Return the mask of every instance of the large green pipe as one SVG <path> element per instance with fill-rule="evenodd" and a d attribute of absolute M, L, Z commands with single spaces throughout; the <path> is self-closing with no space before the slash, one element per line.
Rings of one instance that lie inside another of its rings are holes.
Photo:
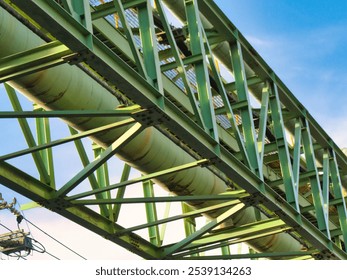
<path fill-rule="evenodd" d="M 119 105 L 117 98 L 110 93 L 76 66 L 62 65 L 50 69 L 32 74 L 9 83 L 27 97 L 47 110 L 112 110 Z M 150 173 L 194 161 L 193 157 L 174 144 L 154 128 L 147 128 L 120 151 L 118 156 L 143 173 Z M 200 195 L 217 194 L 227 191 L 227 186 L 222 180 L 207 169 L 198 168 L 179 172 L 173 175 L 168 175 L 156 180 L 158 184 L 178 195 Z M 44 43 L 40 38 L 4 10 L 0 8 L 0 58 L 38 46 Z M 283 251 L 299 251 L 302 245 L 288 234 L 278 234 L 276 235 L 249 241 L 251 246 L 260 251 Z M 74 118 L 67 123 L 80 130 L 86 130 L 119 120 L 115 118 Z M 246 224 L 256 220 L 253 207 L 250 207 L 236 215 L 228 222 L 236 225 Z M 120 136 L 125 130 L 118 130 L 105 134 L 96 136 L 92 139 L 105 147 Z M 198 208 L 207 206 L 211 203 L 206 202 L 194 206 Z M 219 212 L 209 213 L 210 218 L 216 216 Z"/>

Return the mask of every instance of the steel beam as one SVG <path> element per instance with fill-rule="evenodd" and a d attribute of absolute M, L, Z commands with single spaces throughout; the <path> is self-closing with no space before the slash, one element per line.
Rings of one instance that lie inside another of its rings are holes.
<path fill-rule="evenodd" d="M 193 210 L 185 212 L 181 214 L 165 218 L 155 221 L 140 225 L 132 227 L 130 227 L 119 232 L 117 233 L 120 235 L 124 232 L 129 232 L 138 230 L 146 228 L 149 226 L 164 224 L 174 221 L 186 218 L 199 216 L 205 213 L 208 213 L 216 210 L 230 207 L 240 203 L 241 201 L 237 199 L 233 199 L 229 198 L 230 201 L 226 202 L 221 202 L 221 203 L 214 206 L 207 207 L 197 210 Z M 215 199 L 217 198 L 207 197 L 210 199 Z M 175 201 L 174 199 L 173 201 L 169 201 L 171 202 Z M 182 201 L 180 200 L 175 200 L 178 201 Z"/>
<path fill-rule="evenodd" d="M 71 138 L 74 138 L 74 143 L 77 151 L 81 160 L 83 167 L 86 168 L 90 163 L 87 153 L 82 142 L 80 138 L 75 137 L 73 136 L 77 135 L 77 131 L 70 127 L 69 128 L 70 132 L 72 136 Z M 91 173 L 88 177 L 88 180 L 92 189 L 99 189 L 100 185 L 96 178 L 95 174 Z M 100 213 L 105 217 L 109 217 L 110 215 L 108 208 L 104 205 L 99 205 Z M 95 197 L 97 199 L 101 199 L 103 198 L 103 194 L 96 194 Z"/>
<path fill-rule="evenodd" d="M 237 42 L 231 44 L 230 47 L 231 59 L 233 67 L 233 72 L 235 80 L 238 101 L 242 104 L 239 109 L 242 121 L 242 125 L 243 133 L 245 139 L 246 151 L 247 151 L 250 163 L 250 169 L 262 179 L 263 175 L 261 167 L 259 164 L 259 156 L 258 147 L 255 142 L 257 138 L 256 136 L 252 112 L 250 105 L 246 77 L 247 77 L 244 66 L 243 59 L 242 49 L 240 44 L 237 40 Z"/>
<path fill-rule="evenodd" d="M 0 84 L 29 74 L 65 63 L 76 57 L 67 47 L 63 45 L 58 41 L 54 41 L 36 48 L 0 59 Z"/>
<path fill-rule="evenodd" d="M 57 191 L 57 196 L 64 196 L 68 193 L 73 189 L 110 158 L 115 155 L 122 146 L 126 144 L 144 129 L 143 125 L 136 123 L 126 132 L 120 137 L 110 146 L 102 153 L 101 153 L 99 157 L 89 164 L 82 170 Z M 124 122 L 120 121 L 121 125 L 119 126 L 125 126 Z M 104 187 L 103 191 L 104 190 L 106 191 Z"/>
<path fill-rule="evenodd" d="M 305 119 L 302 129 L 302 137 L 305 157 L 307 165 L 307 171 L 313 171 L 314 175 L 309 178 L 311 186 L 313 202 L 316 212 L 318 224 L 319 227 L 327 236 L 330 240 L 330 234 L 328 220 L 328 209 L 325 208 L 324 205 L 322 190 L 320 182 L 319 174 L 317 169 L 317 165 L 314 153 L 313 145 L 311 136 L 310 132 L 309 123 Z"/>
<path fill-rule="evenodd" d="M 303 256 L 307 256 L 312 257 L 310 256 L 316 254 L 319 252 L 314 250 L 310 250 L 308 251 L 284 252 L 277 252 L 259 253 L 239 254 L 217 255 L 213 255 L 197 257 L 188 257 L 178 258 L 176 259 L 193 260 L 231 260 L 248 259 L 252 259 L 256 258 L 257 259 L 261 258 L 274 259 L 292 259 L 295 257 Z"/>
<path fill-rule="evenodd" d="M 166 175 L 180 171 L 192 168 L 195 168 L 205 164 L 209 161 L 203 159 L 195 162 L 175 167 L 145 175 L 141 176 L 141 177 L 122 182 L 108 186 L 102 189 L 91 191 L 89 191 L 75 195 L 69 197 L 70 200 L 80 199 L 81 198 L 98 193 L 111 190 L 116 189 L 133 184 L 134 184 L 157 178 Z"/>
<path fill-rule="evenodd" d="M 46 149 L 57 146 L 74 141 L 76 141 L 86 137 L 91 136 L 98 133 L 108 131 L 114 129 L 115 129 L 121 125 L 119 123 L 113 123 L 115 124 L 108 125 L 82 132 L 78 133 L 76 132 L 78 131 L 73 130 L 73 135 L 58 140 L 50 141 L 50 142 L 39 145 L 32 146 L 32 147 L 15 152 L 0 156 L 0 161 L 3 161 L 29 154 Z M 132 119 L 129 119 L 125 121 L 125 123 L 130 125 L 136 122 L 136 121 Z M 122 125 L 124 125 L 124 121 L 123 123 Z"/>
<path fill-rule="evenodd" d="M 282 116 L 281 106 L 279 98 L 278 91 L 276 84 L 271 83 L 270 94 L 270 102 L 271 116 L 274 129 L 274 133 L 276 140 L 282 175 L 283 179 L 283 183 L 285 188 L 285 192 L 288 203 L 292 205 L 296 211 L 300 212 L 298 197 L 298 186 L 295 186 L 294 181 L 293 172 L 286 135 L 285 128 Z"/>
<path fill-rule="evenodd" d="M 189 37 L 190 49 L 193 56 L 198 56 L 202 58 L 194 63 L 194 67 L 196 79 L 197 89 L 197 94 L 199 97 L 199 103 L 205 127 L 209 135 L 218 142 L 219 140 L 216 125 L 216 120 L 213 107 L 212 98 L 211 87 L 209 78 L 207 62 L 205 61 L 206 53 L 204 47 L 203 37 L 202 30 L 202 25 L 200 19 L 197 1 L 195 0 L 186 0 L 184 1 L 187 18 L 187 25 L 189 33 Z"/>
<path fill-rule="evenodd" d="M 223 241 L 231 240 L 231 242 L 238 243 L 238 240 L 242 240 L 259 238 L 260 235 L 265 236 L 277 234 L 277 233 L 282 231 L 286 231 L 290 229 L 284 222 L 278 219 L 270 219 L 234 228 L 230 228 L 227 230 L 218 230 L 214 233 L 207 234 L 198 239 L 193 241 L 188 245 L 181 250 L 190 250 L 195 249 L 201 247 L 201 250 L 207 250 L 203 247 L 214 244 L 218 244 Z"/>
<path fill-rule="evenodd" d="M 148 203 L 145 204 L 147 220 L 148 223 L 154 222 L 158 220 L 156 204 L 156 201 Z M 161 246 L 161 242 L 159 228 L 157 225 L 152 225 L 154 226 L 149 226 L 148 229 L 149 239 L 151 243 L 157 246 Z M 143 182 L 143 188 L 144 198 L 154 198 L 156 197 L 154 192 L 153 183 L 153 182 L 149 180 Z"/>
<path fill-rule="evenodd" d="M 175 67 L 178 67 L 178 76 L 182 78 L 183 83 L 192 108 L 194 113 L 194 117 L 197 123 L 202 127 L 204 127 L 204 125 L 201 112 L 199 108 L 198 102 L 194 94 L 187 76 L 187 74 L 185 66 L 184 61 L 181 57 L 181 55 L 176 42 L 172 31 L 168 21 L 164 10 L 163 5 L 160 0 L 154 0 L 157 7 L 159 15 L 162 20 L 164 30 L 168 40 L 171 47 L 171 52 L 175 60 Z M 165 63 L 161 69 L 163 71 L 165 71 Z"/>
<path fill-rule="evenodd" d="M 29 175 L 6 163 L 0 163 L 0 183 L 25 196 L 35 201 L 42 203 L 42 205 L 54 211 L 72 221 L 92 231 L 121 246 L 130 250 L 147 259 L 156 259 L 160 258 L 159 252 L 154 245 L 133 233 L 125 234 L 119 237 L 116 234 L 118 230 L 123 230 L 124 228 L 110 221 L 110 220 L 83 206 L 77 206 L 65 208 L 61 204 L 54 202 L 58 192 Z"/>
<path fill-rule="evenodd" d="M 166 258 L 178 251 L 184 249 L 190 244 L 194 243 L 194 241 L 213 229 L 223 222 L 231 216 L 236 213 L 243 209 L 246 206 L 242 203 L 240 203 L 232 207 L 216 218 L 209 222 L 204 226 L 187 237 L 183 240 L 171 246 L 167 246 L 164 250 L 164 252 L 163 257 Z"/>
<path fill-rule="evenodd" d="M 38 171 L 40 175 L 41 179 L 44 183 L 50 184 L 50 177 L 40 153 L 34 152 L 36 153 L 32 153 L 32 156 Z M 37 145 L 33 134 L 27 121 L 28 120 L 18 119 L 18 121 L 26 141 L 28 146 L 30 147 L 34 147 Z M 13 108 L 15 111 L 22 112 L 22 107 L 16 94 L 15 90 L 7 84 L 5 84 L 5 89 L 7 93 Z"/>
<path fill-rule="evenodd" d="M 346 258 L 346 254 L 325 235 L 299 213 L 295 191 L 293 200 L 290 196 L 288 200 L 290 203 L 295 202 L 295 210 L 281 196 L 281 194 L 272 189 L 256 169 L 250 170 L 219 143 L 219 139 L 214 139 L 179 109 L 159 91 L 144 79 L 114 53 L 112 52 L 93 35 L 88 25 L 82 26 L 76 24 L 66 12 L 62 12 L 60 7 L 53 1 L 35 0 L 24 4 L 20 1 L 14 0 L 18 5 L 35 19 L 42 26 L 48 20 L 51 24 L 48 31 L 67 46 L 72 52 L 89 52 L 84 61 L 93 69 L 102 75 L 109 83 L 117 86 L 122 91 L 128 94 L 130 98 L 144 108 L 155 108 L 154 113 L 148 118 L 161 121 L 160 125 L 156 124 L 157 128 L 169 137 L 173 134 L 198 153 L 200 157 L 213 162 L 215 167 L 226 175 L 252 195 L 256 204 L 261 202 L 268 211 L 276 214 L 290 226 L 295 228 L 300 235 L 309 241 L 321 251 L 330 251 L 335 257 Z M 259 66 L 258 76 L 264 79 L 270 79 L 279 90 L 277 102 L 279 106 L 284 105 L 289 110 L 294 108 L 298 114 L 305 114 L 306 119 L 312 127 L 313 134 L 305 140 L 304 133 L 302 136 L 304 141 L 315 139 L 316 143 L 306 143 L 306 149 L 312 152 L 314 144 L 323 147 L 330 147 L 336 150 L 336 159 L 345 170 L 345 159 L 333 143 L 329 142 L 326 136 L 314 122 L 310 116 L 306 114 L 299 103 L 292 96 L 262 60 L 253 53 L 251 48 L 236 29 L 229 30 L 230 26 L 223 16 L 218 18 L 219 13 L 211 3 L 207 1 L 200 1 L 202 7 L 200 11 L 207 14 L 205 10 L 207 6 L 211 7 L 211 21 L 216 22 L 215 27 L 220 27 L 224 31 L 229 43 L 237 47 L 237 52 L 244 54 L 243 58 L 237 57 L 235 49 L 233 57 L 241 70 L 236 73 L 246 73 L 241 69 L 249 62 L 257 62 Z M 241 98 L 238 108 L 246 112 L 243 118 L 245 130 L 253 127 L 252 110 L 245 110 L 248 101 Z M 253 167 L 260 169 L 261 165 L 256 164 L 259 155 L 256 145 L 246 149 L 251 155 L 255 154 L 251 161 Z M 246 88 L 246 82 L 239 77 L 237 88 Z M 323 205 L 315 203 L 316 211 L 321 214 Z M 291 159 L 288 157 L 281 162 L 288 167 Z M 313 172 L 318 175 L 317 168 L 308 168 Z M 69 191 L 71 187 L 63 188 L 63 192 Z M 85 175 L 81 175 L 76 180 L 84 179 Z M 295 151 L 296 162 L 299 152 Z M 248 131 L 248 138 L 253 133 Z M 320 196 L 317 187 L 316 195 Z M 312 160 L 317 159 L 310 155 Z M 288 187 L 286 192 L 291 193 Z M 320 226 L 323 231 L 327 229 Z"/>

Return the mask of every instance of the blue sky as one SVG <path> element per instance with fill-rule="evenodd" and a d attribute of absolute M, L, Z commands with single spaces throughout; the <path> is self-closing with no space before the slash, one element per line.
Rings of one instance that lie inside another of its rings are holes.
<path fill-rule="evenodd" d="M 333 1 L 326 0 L 322 1 L 308 0 L 293 1 L 287 0 L 250 0 L 236 1 L 217 0 L 215 1 L 241 32 L 251 43 L 264 59 L 274 70 L 299 100 L 309 111 L 340 147 L 347 146 L 347 136 L 344 132 L 347 127 L 346 115 L 347 107 L 347 1 L 343 0 Z M 336 129 L 337 123 L 340 129 Z"/>
<path fill-rule="evenodd" d="M 341 148 L 347 146 L 347 86 L 347 0 L 325 1 L 303 0 L 299 1 L 279 0 L 216 0 L 216 2 L 265 60 L 275 71 L 293 93 L 304 105 Z M 109 243 L 61 218 L 57 224 L 58 217 L 43 209 L 35 209 L 27 212 L 28 218 L 70 245 L 76 250 L 88 258 L 120 258 L 124 253 L 115 254 L 109 248 Z M 48 245 L 49 241 L 35 232 L 35 238 L 41 241 L 45 239 L 47 250 L 60 256 L 66 253 L 53 245 Z M 0 110 L 4 110 L 9 108 L 4 98 L 4 92 L 0 86 Z M 71 228 L 73 232 L 82 232 L 77 238 L 75 234 L 67 236 L 59 229 L 67 227 Z M 76 239 L 95 240 L 93 247 L 86 248 L 85 243 Z M 15 229 L 15 224 L 11 224 L 11 216 L 5 220 Z M 66 168 L 70 169 L 74 162 L 68 161 Z M 11 200 L 13 195 L 7 192 L 6 199 Z M 9 147 L 16 142 L 8 142 L 5 146 Z M 0 121 L 1 129 L 4 130 L 4 123 Z M 122 250 L 115 246 L 114 250 L 118 252 Z M 0 147 L 0 154 L 6 153 Z M 107 248 L 100 254 L 100 248 Z M 21 142 L 22 148 L 26 146 Z M 4 192 L 0 187 L 0 192 Z"/>

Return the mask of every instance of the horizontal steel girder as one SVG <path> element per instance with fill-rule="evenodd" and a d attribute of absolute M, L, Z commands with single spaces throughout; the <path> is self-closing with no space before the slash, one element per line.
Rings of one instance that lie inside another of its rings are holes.
<path fill-rule="evenodd" d="M 0 165 L 0 183 L 25 196 L 33 200 L 38 202 L 45 207 L 52 210 L 69 219 L 119 245 L 132 251 L 146 259 L 156 259 L 160 258 L 159 252 L 155 246 L 133 233 L 126 233 L 119 237 L 118 237 L 115 232 L 124 230 L 124 228 L 95 212 L 83 206 L 66 207 L 66 202 L 62 199 L 56 201 L 57 195 L 57 191 L 56 191 L 29 175 L 6 163 L 2 162 Z"/>

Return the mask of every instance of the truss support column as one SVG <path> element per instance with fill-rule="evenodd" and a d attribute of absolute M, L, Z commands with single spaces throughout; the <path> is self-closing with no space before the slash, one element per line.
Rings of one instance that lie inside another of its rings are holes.
<path fill-rule="evenodd" d="M 195 233 L 196 231 L 196 222 L 194 217 L 190 216 L 188 217 L 183 219 L 185 232 L 186 237 L 188 237 Z M 182 207 L 182 213 L 185 214 L 191 212 L 190 206 L 185 203 L 181 203 Z M 199 256 L 199 253 L 193 253 L 195 254 L 191 254 L 191 256 Z"/>
<path fill-rule="evenodd" d="M 108 169 L 108 165 L 106 161 L 103 165 L 102 165 L 97 169 L 96 170 L 96 176 L 98 183 L 99 188 L 103 188 L 110 185 Z M 94 143 L 91 145 L 93 146 L 94 154 L 94 158 L 96 159 L 101 155 L 104 150 L 96 144 Z M 112 192 L 108 191 L 100 194 L 103 198 L 110 199 L 111 197 L 111 193 Z M 107 205 L 108 210 L 109 212 L 112 208 L 112 205 Z"/>
<path fill-rule="evenodd" d="M 210 136 L 218 142 L 218 135 L 217 131 L 216 118 L 214 112 L 213 104 L 213 100 L 210 83 L 207 63 L 205 59 L 206 57 L 206 53 L 204 49 L 203 35 L 202 32 L 203 27 L 200 21 L 199 11 L 198 8 L 198 4 L 196 0 L 186 0 L 185 3 L 190 44 L 190 49 L 193 56 L 201 57 L 194 64 L 200 107 L 202 114 L 203 120 L 206 128 Z"/>
<path fill-rule="evenodd" d="M 81 140 L 77 138 L 74 142 L 75 146 L 80 158 L 81 162 L 83 166 L 84 167 L 88 166 L 90 163 L 85 149 Z M 93 190 L 99 189 L 99 183 L 97 179 L 94 174 L 95 173 L 91 173 L 88 177 L 89 182 Z M 99 205 L 100 212 L 102 216 L 106 217 L 110 216 L 106 205 Z M 77 131 L 70 127 L 69 128 L 70 132 L 72 136 L 77 134 Z M 103 194 L 96 194 L 95 197 L 99 199 L 103 199 Z"/>
<path fill-rule="evenodd" d="M 282 111 L 277 88 L 276 84 L 272 83 L 270 91 L 270 107 L 274 133 L 276 140 L 281 169 L 286 198 L 289 204 L 291 204 L 296 211 L 300 212 L 300 209 L 298 199 L 298 188 L 295 187 L 294 180 L 293 171 L 289 151 L 285 130 Z M 298 142 L 296 145 L 300 145 Z"/>
<path fill-rule="evenodd" d="M 159 59 L 156 36 L 155 34 L 153 17 L 152 10 L 151 1 L 145 1 L 147 2 L 138 6 L 139 25 L 140 31 L 140 35 L 142 43 L 143 54 L 144 64 L 148 77 L 148 81 L 163 95 L 163 86 L 161 78 L 160 64 Z M 164 106 L 164 102 L 160 105 Z"/>
<path fill-rule="evenodd" d="M 65 0 L 65 7 L 67 7 L 71 14 L 74 19 L 82 25 L 83 25 L 88 32 L 89 33 L 85 35 L 85 42 L 89 49 L 93 49 L 93 37 L 92 39 L 93 30 L 91 14 L 90 5 L 88 0 L 72 1 L 74 0 Z"/>
<path fill-rule="evenodd" d="M 225 245 L 222 243 L 221 242 L 222 247 L 221 248 L 222 255 L 225 256 L 231 255 L 231 253 L 229 245 Z"/>
<path fill-rule="evenodd" d="M 125 163 L 123 169 L 121 177 L 120 182 L 124 182 L 128 180 L 130 174 L 131 168 L 128 164 Z M 112 216 L 114 221 L 117 222 L 119 217 L 122 204 L 115 204 L 113 207 L 113 216 Z M 124 187 L 120 187 L 117 191 L 116 199 L 120 199 L 124 197 L 126 189 L 126 186 L 122 186 Z"/>
<path fill-rule="evenodd" d="M 49 119 L 47 118 L 36 118 L 36 125 L 38 145 L 43 145 L 51 142 L 51 137 Z M 53 188 L 55 188 L 55 179 L 54 168 L 53 157 L 52 148 L 46 148 L 48 149 L 41 150 L 40 153 L 49 176 L 50 176 L 50 183 L 49 185 Z M 34 105 L 34 111 L 43 111 L 43 109 Z"/>
<path fill-rule="evenodd" d="M 235 81 L 238 100 L 240 107 L 240 111 L 242 122 L 243 133 L 245 140 L 245 145 L 248 156 L 250 163 L 250 167 L 252 171 L 258 175 L 262 179 L 263 175 L 261 166 L 259 164 L 259 154 L 257 145 L 256 140 L 257 139 L 255 130 L 253 117 L 252 112 L 250 105 L 249 93 L 247 86 L 247 80 L 242 51 L 242 49 L 239 41 L 230 44 L 231 59 L 234 72 Z"/>
<path fill-rule="evenodd" d="M 328 211 L 324 205 L 323 195 L 318 171 L 317 167 L 316 160 L 314 153 L 313 142 L 311 135 L 308 121 L 305 118 L 302 130 L 302 135 L 304 150 L 306 161 L 307 167 L 307 171 L 313 171 L 312 176 L 309 177 L 310 181 L 312 193 L 313 203 L 316 211 L 318 226 L 321 231 L 330 239 L 331 239 L 329 228 L 328 219 Z"/>
<path fill-rule="evenodd" d="M 137 71 L 144 79 L 148 80 L 148 77 L 143 61 L 141 57 L 135 41 L 134 38 L 131 28 L 126 18 L 125 11 L 125 9 L 122 3 L 122 1 L 118 0 L 113 0 L 113 3 L 117 11 L 118 15 L 123 27 L 125 35 L 129 43 L 129 47 L 131 50 L 137 66 Z"/>
<path fill-rule="evenodd" d="M 36 153 L 32 153 L 32 156 L 38 171 L 40 175 L 40 178 L 43 183 L 50 184 L 50 177 L 48 173 L 44 162 L 39 152 L 34 152 Z M 37 146 L 37 144 L 34 137 L 27 120 L 25 119 L 18 119 L 18 121 L 26 141 L 29 147 L 33 147 Z M 15 90 L 12 87 L 5 83 L 5 89 L 7 93 L 11 103 L 14 110 L 22 112 L 23 111 Z"/>
<path fill-rule="evenodd" d="M 212 50 L 210 46 L 207 41 L 206 34 L 204 33 L 205 44 L 204 45 L 206 54 L 209 60 L 209 62 L 213 75 L 213 77 L 217 85 L 220 96 L 223 101 L 225 111 L 228 119 L 231 125 L 231 128 L 236 139 L 242 158 L 243 162 L 248 166 L 250 166 L 249 158 L 246 151 L 245 146 L 244 139 L 241 134 L 237 123 L 236 118 L 231 105 L 224 85 L 222 81 L 219 69 L 217 66 L 217 63 L 213 55 Z"/>
<path fill-rule="evenodd" d="M 160 246 L 161 244 L 160 234 L 158 225 L 156 225 L 148 227 L 149 238 L 151 243 L 157 246 Z M 145 204 L 146 210 L 146 214 L 148 223 L 154 222 L 158 220 L 157 215 L 157 211 L 156 206 L 154 202 L 150 202 L 152 203 L 147 203 Z M 144 196 L 145 198 L 150 197 L 152 198 L 155 197 L 153 185 L 152 181 L 148 180 L 143 182 L 143 190 Z"/>
<path fill-rule="evenodd" d="M 332 185 L 332 192 L 334 196 L 334 199 L 338 199 L 342 202 L 336 205 L 336 206 L 338 213 L 339 221 L 341 229 L 342 234 L 342 238 L 344 242 L 345 246 L 344 251 L 347 251 L 347 217 L 346 204 L 342 191 L 342 187 L 341 178 L 339 172 L 336 156 L 334 150 L 330 151 L 330 169 Z"/>
<path fill-rule="evenodd" d="M 192 108 L 194 113 L 194 118 L 197 123 L 200 127 L 204 127 L 204 125 L 201 112 L 199 107 L 198 102 L 191 87 L 190 83 L 188 79 L 186 70 L 178 47 L 176 42 L 168 20 L 165 13 L 161 0 L 154 0 L 158 12 L 162 20 L 162 23 L 168 40 L 171 47 L 171 51 L 175 59 L 175 63 L 177 67 L 178 73 L 177 77 L 181 77 L 185 88 L 186 93 L 188 97 Z"/>
<path fill-rule="evenodd" d="M 266 84 L 262 91 L 261 107 L 259 119 L 259 128 L 257 142 L 258 146 L 259 158 L 259 168 L 262 168 L 264 159 L 264 151 L 266 135 L 267 123 L 268 119 L 269 103 L 269 94 L 270 88 L 269 84 Z"/>

